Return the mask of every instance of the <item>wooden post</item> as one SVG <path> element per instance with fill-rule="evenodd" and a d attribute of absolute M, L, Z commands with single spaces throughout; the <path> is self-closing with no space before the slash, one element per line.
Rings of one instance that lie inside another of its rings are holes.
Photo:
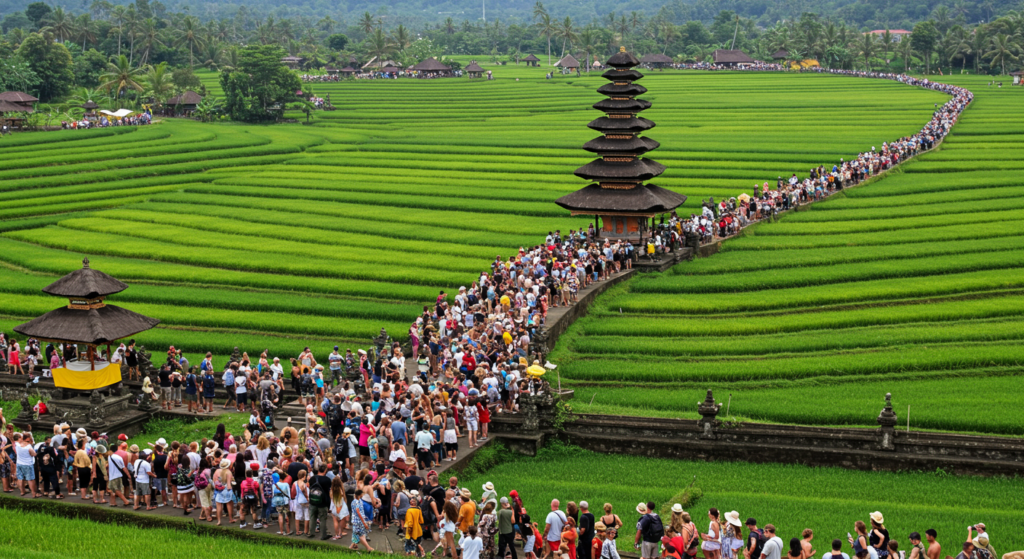
<path fill-rule="evenodd" d="M 91 368 L 92 371 L 95 371 L 95 346 L 89 344 L 88 350 Z"/>

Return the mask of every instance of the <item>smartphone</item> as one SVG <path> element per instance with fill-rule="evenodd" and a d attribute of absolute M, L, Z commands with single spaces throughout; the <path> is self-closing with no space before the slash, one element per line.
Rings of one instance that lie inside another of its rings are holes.
<path fill-rule="evenodd" d="M 847 535 L 848 539 L 853 539 L 851 533 L 848 532 Z"/>

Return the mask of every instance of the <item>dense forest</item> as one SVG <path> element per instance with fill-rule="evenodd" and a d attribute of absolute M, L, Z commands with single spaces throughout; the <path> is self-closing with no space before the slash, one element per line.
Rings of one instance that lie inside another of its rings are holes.
<path fill-rule="evenodd" d="M 0 89 L 33 92 L 43 101 L 104 96 L 119 104 L 158 103 L 181 91 L 201 87 L 192 69 L 202 67 L 227 73 L 240 68 L 240 49 L 248 45 L 274 46 L 282 53 L 304 57 L 304 71 L 318 71 L 327 65 L 348 66 L 353 58 L 363 62 L 373 57 L 411 64 L 432 55 L 441 59 L 454 54 L 473 54 L 491 62 L 516 63 L 532 52 L 547 65 L 569 52 L 583 59 L 602 59 L 622 46 L 637 54 L 664 53 L 681 62 L 707 61 L 715 49 L 736 48 L 765 61 L 776 51 L 783 48 L 795 59 L 814 59 L 828 67 L 933 73 L 960 71 L 1001 74 L 1020 67 L 1024 51 L 1024 10 L 983 16 L 984 22 L 973 21 L 986 6 L 996 10 L 1006 7 L 992 0 L 984 5 L 957 0 L 952 5 L 938 4 L 912 27 L 909 37 L 888 32 L 870 33 L 838 17 L 804 11 L 798 17 L 765 25 L 764 19 L 729 10 L 680 22 L 671 5 L 659 8 L 653 16 L 641 11 L 607 12 L 601 17 L 562 16 L 540 1 L 533 3 L 525 21 L 463 19 L 452 16 L 416 27 L 395 21 L 385 14 L 367 11 L 347 21 L 329 15 L 285 17 L 258 14 L 254 9 L 240 8 L 231 15 L 207 20 L 185 11 L 171 11 L 158 0 L 136 0 L 127 6 L 94 0 L 81 12 L 37 2 L 4 17 L 0 42 Z M 703 4 L 677 4 L 681 11 L 703 10 Z M 744 10 L 753 10 L 753 0 L 747 0 Z M 851 4 L 834 8 L 838 14 Z M 902 10 L 914 3 L 899 3 Z"/>

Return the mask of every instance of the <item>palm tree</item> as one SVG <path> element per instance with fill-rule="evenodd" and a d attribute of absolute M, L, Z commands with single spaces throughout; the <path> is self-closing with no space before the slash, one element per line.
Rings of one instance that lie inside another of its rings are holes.
<path fill-rule="evenodd" d="M 211 41 L 206 44 L 204 49 L 202 50 L 201 57 L 204 60 L 202 64 L 211 70 L 216 71 L 219 67 L 224 50 L 220 43 Z"/>
<path fill-rule="evenodd" d="M 616 30 L 620 36 L 620 45 L 625 45 L 626 39 L 627 34 L 629 30 L 629 24 L 627 20 L 625 15 L 621 15 L 616 25 Z"/>
<path fill-rule="evenodd" d="M 134 90 L 140 92 L 144 90 L 144 86 L 140 83 L 139 78 L 142 73 L 142 68 L 133 68 L 130 64 L 127 56 L 122 54 L 117 57 L 115 62 L 108 63 L 107 71 L 99 77 L 101 82 L 100 88 L 114 92 L 118 99 L 129 90 Z"/>
<path fill-rule="evenodd" d="M 65 11 L 63 7 L 57 6 L 42 20 L 47 24 L 45 28 L 55 36 L 59 42 L 63 42 L 73 36 L 75 31 L 75 23 L 72 15 Z"/>
<path fill-rule="evenodd" d="M 337 23 L 328 15 L 319 20 L 316 25 L 317 29 L 325 33 L 330 34 L 334 29 Z"/>
<path fill-rule="evenodd" d="M 369 43 L 369 50 L 374 56 L 379 67 L 390 53 L 393 52 L 393 46 L 381 28 L 373 29 L 373 34 L 367 39 Z"/>
<path fill-rule="evenodd" d="M 112 20 L 112 25 L 117 29 L 118 37 L 118 50 L 117 54 L 120 55 L 122 42 L 122 36 L 124 29 L 124 25 L 127 14 L 127 9 L 123 6 L 119 5 L 114 7 L 111 12 Z"/>
<path fill-rule="evenodd" d="M 445 21 L 443 25 L 444 25 L 444 30 L 447 35 L 451 35 L 455 33 L 456 27 L 452 18 L 448 17 Z"/>
<path fill-rule="evenodd" d="M 92 19 L 90 14 L 82 14 L 76 19 L 75 26 L 75 39 L 76 43 L 81 41 L 83 53 L 86 49 L 86 43 L 96 43 L 96 24 Z"/>
<path fill-rule="evenodd" d="M 224 51 L 223 58 L 222 69 L 233 70 L 238 67 L 238 48 L 234 46 L 228 48 Z"/>
<path fill-rule="evenodd" d="M 202 49 L 205 44 L 200 32 L 200 24 L 198 19 L 194 16 L 188 16 L 182 21 L 182 25 L 178 32 L 178 37 L 174 44 L 175 48 L 182 45 L 187 45 L 190 52 L 190 66 L 194 68 L 194 50 Z"/>
<path fill-rule="evenodd" d="M 980 60 L 985 50 L 988 43 L 988 38 L 982 27 L 979 26 L 974 29 L 971 39 L 971 43 L 970 52 L 973 56 L 974 68 L 975 73 L 978 73 L 980 64 Z"/>
<path fill-rule="evenodd" d="M 364 33 L 368 34 L 372 33 L 375 26 L 376 22 L 371 14 L 367 10 L 363 15 L 359 21 L 358 26 L 362 29 Z"/>
<path fill-rule="evenodd" d="M 292 28 L 292 22 L 287 19 L 283 19 L 278 23 L 277 30 L 277 34 L 281 41 L 281 42 L 290 41 L 295 39 L 295 35 Z"/>
<path fill-rule="evenodd" d="M 156 20 L 153 18 L 147 18 L 140 25 L 139 37 L 141 52 L 140 64 L 145 65 L 148 61 L 150 55 L 157 47 L 164 46 L 164 42 L 162 41 Z"/>
<path fill-rule="evenodd" d="M 548 50 L 547 52 L 550 66 L 551 62 L 551 38 L 557 34 L 557 26 L 552 21 L 548 14 L 545 13 L 540 16 L 540 20 L 535 24 L 540 34 L 540 35 L 547 38 Z"/>
<path fill-rule="evenodd" d="M 893 36 L 889 29 L 886 29 L 880 37 L 881 41 L 881 45 L 883 49 L 886 62 L 888 65 L 889 59 L 889 53 L 892 49 L 893 43 Z"/>
<path fill-rule="evenodd" d="M 133 62 L 134 48 L 134 42 L 140 22 L 134 6 L 130 6 L 126 12 L 125 23 L 125 27 L 129 40 L 129 63 Z"/>
<path fill-rule="evenodd" d="M 911 61 L 914 51 L 911 41 L 907 38 L 906 38 L 900 42 L 896 50 L 904 61 L 904 72 L 908 72 L 910 67 Z"/>
<path fill-rule="evenodd" d="M 168 95 L 173 91 L 174 86 L 171 80 L 171 73 L 168 71 L 167 62 L 162 62 L 155 66 L 151 65 L 147 67 L 145 76 L 146 84 L 146 91 L 153 99 L 156 104 L 163 104 Z"/>
<path fill-rule="evenodd" d="M 877 44 L 873 34 L 869 33 L 862 34 L 862 38 L 858 43 L 857 48 L 859 56 L 863 57 L 865 64 L 865 71 L 871 71 L 870 60 L 876 53 Z"/>
<path fill-rule="evenodd" d="M 591 55 L 600 47 L 599 35 L 592 25 L 589 25 L 581 31 L 578 36 L 579 46 L 584 52 L 586 56 L 586 68 L 588 73 L 590 72 L 592 65 Z"/>
<path fill-rule="evenodd" d="M 679 37 L 678 29 L 674 24 L 666 20 L 661 23 L 659 30 L 663 44 L 663 55 L 667 50 L 668 46 Z"/>
<path fill-rule="evenodd" d="M 400 24 L 396 29 L 392 36 L 393 37 L 393 41 L 398 53 L 402 53 L 412 42 L 411 34 L 408 29 L 404 25 Z"/>
<path fill-rule="evenodd" d="M 1014 43 L 1013 39 L 1005 34 L 999 34 L 992 38 L 991 45 L 991 49 L 985 55 L 990 61 L 990 63 L 1000 65 L 1002 75 L 1006 75 L 1005 66 L 1007 62 L 1015 63 L 1019 61 L 1020 48 Z"/>
<path fill-rule="evenodd" d="M 558 37 L 563 40 L 562 55 L 564 58 L 566 43 L 569 43 L 570 49 L 573 41 L 577 40 L 577 36 L 570 16 L 566 16 L 562 23 L 558 26 L 556 32 Z"/>
<path fill-rule="evenodd" d="M 953 59 L 960 58 L 962 63 L 961 74 L 965 73 L 967 55 L 968 57 L 972 52 L 972 46 L 970 41 L 966 34 L 962 29 L 951 53 L 950 54 L 950 62 L 952 65 Z"/>

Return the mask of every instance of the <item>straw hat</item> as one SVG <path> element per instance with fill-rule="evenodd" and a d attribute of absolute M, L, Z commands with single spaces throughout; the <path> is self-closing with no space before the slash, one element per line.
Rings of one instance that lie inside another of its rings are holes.
<path fill-rule="evenodd" d="M 75 433 L 77 437 L 81 438 L 83 437 L 87 437 L 87 431 L 83 428 L 79 427 Z"/>
<path fill-rule="evenodd" d="M 138 445 L 134 444 L 129 447 L 129 452 L 133 453 L 137 453 L 139 452 L 139 448 Z"/>
<path fill-rule="evenodd" d="M 603 522 L 599 521 L 594 524 L 595 531 L 604 531 L 606 530 L 606 526 Z"/>
<path fill-rule="evenodd" d="M 416 461 L 414 458 L 410 457 L 406 457 L 404 460 L 405 464 L 412 466 L 416 465 Z"/>
<path fill-rule="evenodd" d="M 467 499 L 472 499 L 472 495 L 470 490 L 467 488 L 463 488 L 461 491 L 461 496 Z"/>
<path fill-rule="evenodd" d="M 639 503 L 636 508 L 636 510 L 639 514 L 643 515 L 648 513 L 648 511 L 647 507 L 645 503 Z"/>
<path fill-rule="evenodd" d="M 98 445 L 96 448 L 96 452 L 101 455 L 105 455 L 107 452 L 107 448 L 103 445 Z"/>
<path fill-rule="evenodd" d="M 671 511 L 675 513 L 680 513 L 684 512 L 683 508 L 682 508 L 681 504 L 677 503 L 671 507 Z"/>
<path fill-rule="evenodd" d="M 881 512 L 875 511 L 870 514 L 870 519 L 875 522 L 879 524 L 884 524 L 884 518 Z"/>
<path fill-rule="evenodd" d="M 226 459 L 222 459 L 219 465 L 220 470 L 221 469 L 225 469 L 229 468 L 231 464 L 230 460 Z"/>
<path fill-rule="evenodd" d="M 738 527 L 742 527 L 740 521 L 738 512 L 734 510 L 734 511 L 727 512 L 724 516 L 728 523 L 734 526 Z"/>
<path fill-rule="evenodd" d="M 494 487 L 493 483 L 488 481 L 483 485 L 483 489 L 487 491 L 494 491 Z"/>

